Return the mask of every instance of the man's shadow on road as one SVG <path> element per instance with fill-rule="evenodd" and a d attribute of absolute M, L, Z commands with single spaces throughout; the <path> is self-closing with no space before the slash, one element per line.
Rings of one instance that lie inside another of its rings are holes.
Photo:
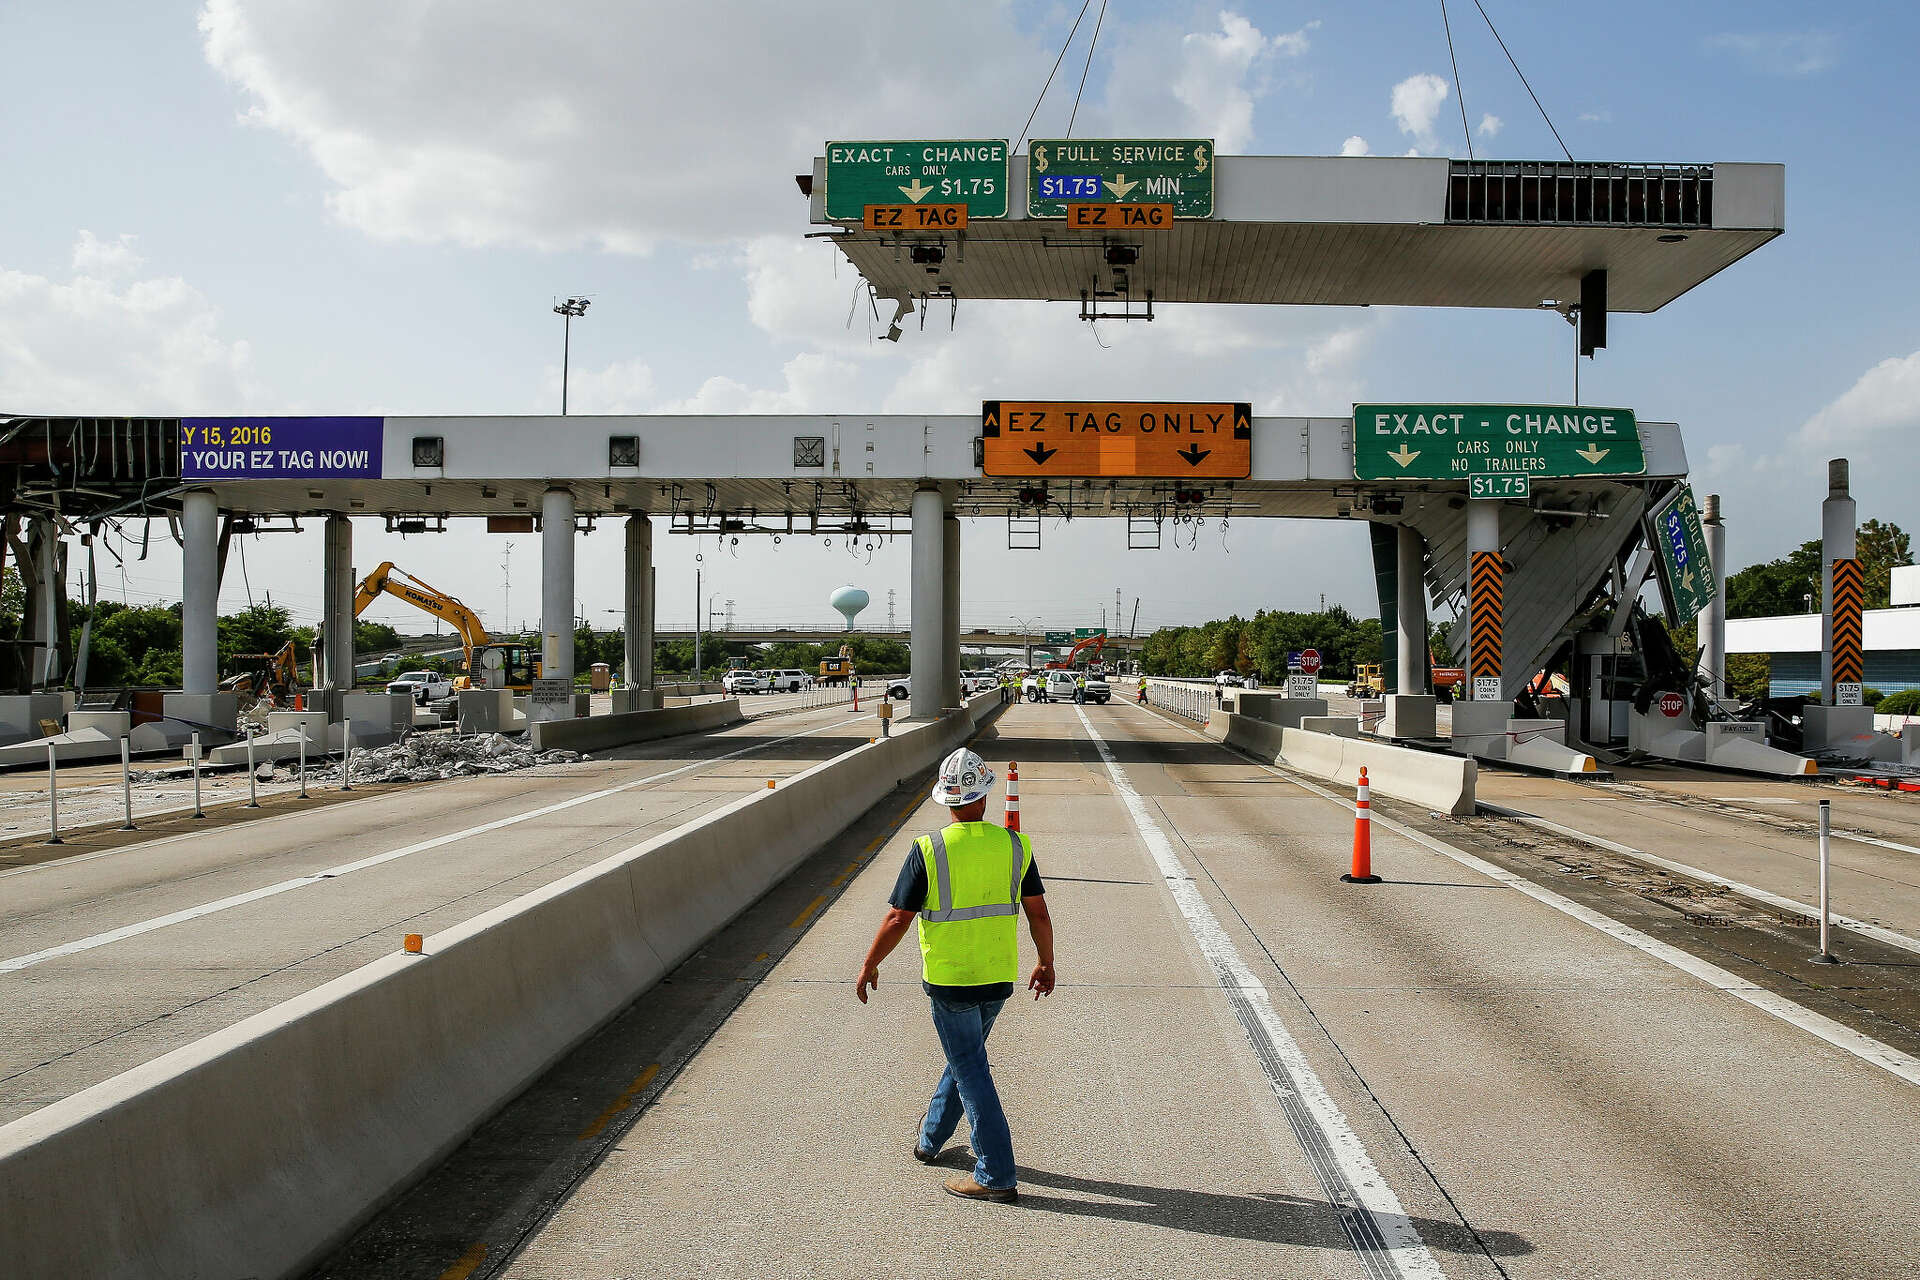
<path fill-rule="evenodd" d="M 1213 1236 L 1261 1242 L 1344 1249 L 1352 1247 L 1342 1221 L 1348 1212 L 1325 1201 L 1279 1193 L 1232 1194 L 1142 1185 L 1076 1177 L 1020 1166 L 1020 1208 L 1077 1216 L 1110 1219 Z M 1512 1232 L 1483 1229 L 1473 1233 L 1457 1222 L 1407 1216 L 1427 1247 L 1465 1254 L 1489 1253 L 1499 1258 L 1531 1254 L 1531 1242 Z M 938 1163 L 970 1170 L 973 1157 L 962 1147 L 949 1149 Z M 1083 1199 L 1034 1193 L 1038 1187 L 1103 1199 Z"/>

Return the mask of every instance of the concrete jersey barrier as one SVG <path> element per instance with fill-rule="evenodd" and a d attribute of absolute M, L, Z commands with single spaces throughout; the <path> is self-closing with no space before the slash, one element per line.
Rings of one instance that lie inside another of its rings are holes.
<path fill-rule="evenodd" d="M 564 720 L 533 722 L 528 729 L 534 750 L 564 749 L 587 751 L 634 744 L 682 734 L 706 731 L 744 720 L 738 698 L 727 698 L 719 701 Z"/>
<path fill-rule="evenodd" d="M 393 954 L 0 1128 L 0 1270 L 12 1280 L 129 1277 L 284 1276 L 310 1267 L 567 1052 L 625 1007 L 903 780 L 939 761 L 1004 704 L 994 690 L 952 712 L 843 754 L 429 938 L 424 956 Z"/>
<path fill-rule="evenodd" d="M 1402 799 L 1457 817 L 1474 813 L 1477 766 L 1471 758 L 1399 747 L 1364 738 L 1352 738 L 1288 728 L 1218 710 L 1209 716 L 1208 735 L 1253 755 L 1317 777 L 1348 784 L 1356 783 L 1360 768 L 1366 766 L 1374 793 Z"/>

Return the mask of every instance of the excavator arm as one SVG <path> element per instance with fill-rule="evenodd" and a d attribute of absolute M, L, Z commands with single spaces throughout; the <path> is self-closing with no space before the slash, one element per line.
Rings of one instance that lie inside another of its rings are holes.
<path fill-rule="evenodd" d="M 462 639 L 468 671 L 472 671 L 474 650 L 489 643 L 489 636 L 476 613 L 457 599 L 396 568 L 392 562 L 383 562 L 363 579 L 356 591 L 354 614 L 356 618 L 381 594 L 391 595 L 448 622 Z"/>
<path fill-rule="evenodd" d="M 1104 632 L 1084 638 L 1075 643 L 1064 658 L 1046 664 L 1048 669 L 1072 669 L 1082 651 L 1088 648 L 1094 649 L 1093 660 L 1097 660 L 1108 640 Z"/>

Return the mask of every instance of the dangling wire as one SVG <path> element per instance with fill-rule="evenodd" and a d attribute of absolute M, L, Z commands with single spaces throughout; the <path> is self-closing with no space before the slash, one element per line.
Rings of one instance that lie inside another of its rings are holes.
<path fill-rule="evenodd" d="M 1102 6 L 1089 47 L 1085 65 L 1076 96 L 1067 131 L 1067 138 L 1071 137 L 1077 112 L 1098 38 L 1107 5 L 1107 0 L 1102 0 Z"/>
<path fill-rule="evenodd" d="M 1473 160 L 1474 156 L 1471 132 L 1468 126 L 1467 112 L 1464 103 L 1464 94 L 1451 35 L 1446 0 L 1439 0 L 1450 60 L 1452 66 L 1456 96 L 1458 103 L 1469 160 Z"/>
<path fill-rule="evenodd" d="M 1532 88 L 1492 22 L 1480 0 L 1472 0 L 1481 15 L 1527 91 L 1569 162 L 1573 161 L 1571 154 Z"/>
<path fill-rule="evenodd" d="M 1033 109 L 1014 146 L 1014 151 L 1017 153 L 1025 138 L 1056 73 L 1088 8 L 1092 0 L 1083 0 L 1082 7 L 1048 77 L 1034 105 Z"/>

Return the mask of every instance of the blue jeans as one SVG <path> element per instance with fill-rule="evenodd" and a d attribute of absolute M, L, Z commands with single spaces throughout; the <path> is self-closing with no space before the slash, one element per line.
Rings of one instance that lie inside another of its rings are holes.
<path fill-rule="evenodd" d="M 934 994 L 931 998 L 932 1019 L 948 1063 L 932 1097 L 919 1138 L 920 1146 L 936 1152 L 952 1137 L 964 1109 L 976 1158 L 973 1177 L 980 1186 L 997 1189 L 1013 1188 L 1017 1181 L 1009 1127 L 990 1070 L 984 1044 L 1005 1001 L 955 1002 Z"/>

